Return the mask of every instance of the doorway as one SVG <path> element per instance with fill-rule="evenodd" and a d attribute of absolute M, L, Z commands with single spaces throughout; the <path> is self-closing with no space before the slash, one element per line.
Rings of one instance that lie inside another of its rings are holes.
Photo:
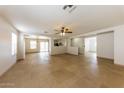
<path fill-rule="evenodd" d="M 85 38 L 85 52 L 96 53 L 97 48 L 97 44 L 96 37 L 87 37 L 89 38 Z"/>
<path fill-rule="evenodd" d="M 48 52 L 49 50 L 49 46 L 48 41 L 43 41 L 41 42 L 40 43 L 40 52 Z"/>

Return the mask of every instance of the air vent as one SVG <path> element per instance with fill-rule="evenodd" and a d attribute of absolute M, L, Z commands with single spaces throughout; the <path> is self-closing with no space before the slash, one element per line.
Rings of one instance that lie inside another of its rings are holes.
<path fill-rule="evenodd" d="M 76 6 L 74 5 L 65 5 L 64 7 L 63 5 L 63 10 L 66 11 L 68 11 L 70 13 L 76 9 Z"/>
<path fill-rule="evenodd" d="M 68 8 L 72 8 L 74 6 L 72 5 L 66 5 L 62 8 L 65 10 Z"/>

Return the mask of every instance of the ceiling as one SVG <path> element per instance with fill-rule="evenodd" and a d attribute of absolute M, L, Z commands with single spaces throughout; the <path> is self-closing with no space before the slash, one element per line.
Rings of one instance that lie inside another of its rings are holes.
<path fill-rule="evenodd" d="M 101 6 L 89 5 L 75 6 L 77 7 L 73 12 L 69 13 L 68 11 L 65 11 L 61 8 L 63 8 L 63 5 L 29 5 L 21 6 L 17 5 L 15 6 L 0 6 L 0 15 L 4 17 L 10 24 L 18 30 L 24 32 L 24 33 L 40 35 L 51 36 L 55 36 L 54 33 L 55 33 L 54 29 L 55 29 L 62 26 L 66 26 L 71 28 L 73 32 L 72 34 L 69 34 L 69 36 L 72 35 L 76 35 L 86 33 L 97 30 L 102 29 L 113 26 L 124 24 L 124 6 L 109 6 L 105 5 Z M 44 33 L 47 32 L 49 33 Z"/>

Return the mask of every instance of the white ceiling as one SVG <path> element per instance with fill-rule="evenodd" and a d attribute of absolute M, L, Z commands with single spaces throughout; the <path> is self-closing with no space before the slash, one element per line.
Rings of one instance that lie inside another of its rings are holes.
<path fill-rule="evenodd" d="M 124 24 L 124 7 L 122 6 L 99 6 L 91 5 L 87 6 L 81 5 L 83 6 L 77 6 L 77 8 L 71 13 L 70 13 L 67 11 L 63 11 L 62 8 L 64 6 L 60 5 L 42 5 L 40 6 L 36 5 L 24 6 L 20 6 L 16 5 L 18 6 L 0 6 L 0 14 L 6 19 L 17 29 L 23 32 L 32 34 L 43 35 L 52 36 L 54 32 L 54 28 L 55 29 L 62 26 L 67 26 L 71 28 L 73 32 L 74 33 L 69 35 L 75 35 L 83 33 L 85 33 L 113 26 Z M 44 33 L 44 31 L 46 31 L 49 33 Z"/>

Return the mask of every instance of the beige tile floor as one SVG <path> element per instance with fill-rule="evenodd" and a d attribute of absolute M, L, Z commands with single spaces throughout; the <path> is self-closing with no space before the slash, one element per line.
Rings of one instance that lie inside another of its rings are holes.
<path fill-rule="evenodd" d="M 113 61 L 111 60 L 96 58 L 95 54 L 88 54 L 77 56 L 65 54 L 62 55 L 50 56 L 46 53 L 45 52 L 43 53 L 38 53 L 30 54 L 26 55 L 26 59 L 23 61 L 18 62 L 8 71 L 1 77 L 0 78 L 0 87 L 12 87 L 35 88 L 80 88 L 91 87 L 89 88 L 100 87 L 106 88 L 111 87 L 124 87 L 124 67 L 118 66 L 113 64 Z"/>

